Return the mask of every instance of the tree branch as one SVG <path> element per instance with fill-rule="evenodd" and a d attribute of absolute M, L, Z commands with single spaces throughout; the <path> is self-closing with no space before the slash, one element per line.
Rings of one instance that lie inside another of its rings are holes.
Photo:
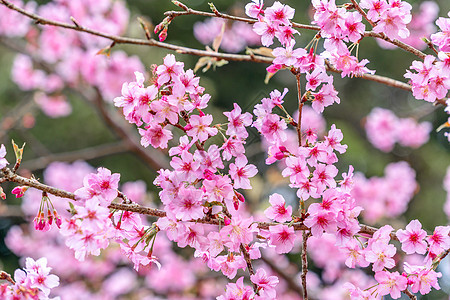
<path fill-rule="evenodd" d="M 302 237 L 302 255 L 301 253 L 302 269 L 301 277 L 303 292 L 303 300 L 308 300 L 307 289 L 307 274 L 308 270 L 307 251 L 307 241 L 310 236 L 311 236 L 311 232 L 309 231 L 304 231 Z"/>

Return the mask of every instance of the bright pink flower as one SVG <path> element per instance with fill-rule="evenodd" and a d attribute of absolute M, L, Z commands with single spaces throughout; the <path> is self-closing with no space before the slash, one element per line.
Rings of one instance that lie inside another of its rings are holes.
<path fill-rule="evenodd" d="M 295 237 L 295 233 L 294 228 L 283 224 L 272 226 L 269 227 L 270 236 L 269 234 L 269 244 L 275 246 L 275 250 L 277 254 L 289 253 L 292 249 L 294 245 Z"/>
<path fill-rule="evenodd" d="M 406 230 L 401 230 L 401 229 L 397 231 L 397 236 L 399 240 L 402 244 L 402 249 L 405 253 L 410 254 L 417 252 L 419 254 L 425 254 L 427 247 L 425 240 L 425 238 L 427 235 L 426 231 L 422 229 L 421 223 L 417 220 L 413 220 L 406 226 Z"/>
<path fill-rule="evenodd" d="M 450 248 L 450 235 L 449 237 L 450 230 L 450 226 L 437 226 L 434 231 L 432 235 L 429 236 L 425 239 L 428 241 L 429 245 L 429 252 L 436 254 L 440 254 L 443 251 Z"/>
<path fill-rule="evenodd" d="M 278 22 L 284 25 L 290 25 L 290 21 L 288 20 L 292 19 L 295 13 L 295 9 L 292 8 L 287 5 L 284 5 L 277 1 L 275 1 L 273 5 L 270 7 L 266 8 L 265 13 L 265 17 L 272 22 Z"/>
<path fill-rule="evenodd" d="M 255 176 L 258 171 L 256 167 L 252 164 L 247 164 L 247 158 L 243 155 L 236 157 L 235 163 L 230 164 L 230 168 L 229 173 L 234 182 L 234 188 L 251 189 L 252 187 L 249 178 Z"/>
<path fill-rule="evenodd" d="M 273 142 L 277 141 L 281 142 L 286 141 L 287 137 L 285 131 L 287 127 L 286 122 L 279 117 L 278 115 L 274 114 L 268 114 L 263 118 L 262 123 L 261 133 L 269 142 Z"/>
<path fill-rule="evenodd" d="M 377 288 L 377 291 L 381 297 L 382 296 L 390 294 L 393 299 L 401 298 L 401 292 L 407 288 L 407 283 L 408 281 L 406 277 L 401 275 L 397 272 L 392 273 L 385 271 L 375 272 L 375 278 L 379 284 Z"/>
<path fill-rule="evenodd" d="M 264 215 L 265 214 L 267 218 L 274 220 L 281 223 L 286 222 L 292 220 L 292 208 L 289 204 L 287 208 L 285 206 L 285 200 L 282 195 L 275 193 L 276 194 L 272 194 L 269 198 L 269 202 L 271 203 L 271 206 L 264 211 Z"/>
<path fill-rule="evenodd" d="M 27 186 L 18 186 L 14 188 L 11 192 L 12 194 L 16 195 L 16 198 L 20 198 L 24 196 L 25 192 L 27 191 L 29 187 Z"/>
<path fill-rule="evenodd" d="M 378 21 L 382 12 L 389 8 L 388 4 L 387 4 L 386 0 L 361 0 L 360 2 L 360 6 L 365 9 L 368 9 L 367 15 L 370 20 L 374 22 Z"/>
<path fill-rule="evenodd" d="M 260 268 L 255 274 L 250 276 L 251 282 L 252 282 L 258 286 L 258 289 L 260 293 L 260 296 L 264 299 L 275 299 L 276 297 L 276 292 L 275 288 L 279 282 L 278 278 L 275 276 L 269 276 L 264 269 Z"/>
<path fill-rule="evenodd" d="M 117 195 L 117 191 L 120 178 L 120 174 L 117 173 L 111 174 L 111 171 L 102 167 L 97 169 L 97 174 L 90 174 L 85 177 L 84 184 L 85 186 L 89 186 L 102 199 L 109 202 L 115 199 Z"/>
<path fill-rule="evenodd" d="M 322 113 L 325 107 L 332 105 L 335 102 L 340 104 L 340 100 L 337 96 L 338 92 L 335 90 L 332 84 L 324 84 L 318 92 L 314 94 L 314 98 L 312 102 L 312 108 L 318 113 Z"/>
<path fill-rule="evenodd" d="M 337 228 L 336 227 L 336 214 L 330 211 L 323 210 L 318 206 L 311 206 L 308 210 L 309 216 L 304 222 L 305 225 L 310 228 L 313 236 L 317 237 L 321 237 L 324 231 L 329 232 L 335 232 Z"/>
<path fill-rule="evenodd" d="M 166 97 L 162 97 L 159 100 L 151 102 L 150 106 L 151 110 L 155 112 L 154 118 L 153 121 L 156 122 L 161 123 L 165 121 L 166 119 L 172 124 L 176 124 L 178 121 L 178 114 L 179 110 L 178 107 L 173 105 L 169 103 Z"/>

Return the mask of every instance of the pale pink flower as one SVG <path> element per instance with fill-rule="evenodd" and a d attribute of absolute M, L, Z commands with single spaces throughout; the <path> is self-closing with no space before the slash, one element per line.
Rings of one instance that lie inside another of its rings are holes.
<path fill-rule="evenodd" d="M 212 115 L 198 116 L 200 115 L 192 115 L 189 119 L 189 123 L 187 125 L 185 129 L 187 130 L 187 135 L 193 137 L 194 141 L 198 139 L 201 143 L 205 141 L 211 136 L 215 136 L 218 132 L 217 128 L 210 127 L 211 122 L 212 124 L 213 119 Z"/>
<path fill-rule="evenodd" d="M 252 164 L 247 164 L 247 158 L 243 155 L 236 157 L 235 163 L 230 164 L 230 168 L 229 173 L 230 177 L 234 180 L 234 188 L 251 189 L 252 187 L 249 178 L 250 178 L 256 175 L 258 171 L 256 167 Z"/>
<path fill-rule="evenodd" d="M 260 293 L 260 296 L 264 299 L 275 299 L 276 297 L 276 292 L 275 287 L 278 285 L 279 281 L 277 277 L 275 276 L 269 276 L 264 269 L 260 268 L 255 274 L 250 276 L 251 282 L 252 282 L 258 286 L 258 289 Z"/>
<path fill-rule="evenodd" d="M 169 81 L 174 79 L 174 77 L 181 75 L 183 70 L 184 65 L 185 64 L 181 62 L 177 62 L 174 55 L 172 54 L 168 54 L 164 59 L 164 63 L 163 65 L 159 65 L 156 70 L 156 75 L 157 73 L 158 77 L 157 81 L 159 85 L 162 85 L 169 82 Z"/>
<path fill-rule="evenodd" d="M 217 300 L 232 300 L 237 299 L 244 300 L 248 300 L 252 299 L 254 294 L 252 288 L 249 286 L 245 286 L 243 281 L 245 277 L 241 276 L 236 282 L 237 283 L 228 283 L 226 287 L 225 295 L 221 295 L 217 297 Z M 259 0 L 255 0 L 253 1 L 257 1 Z M 246 4 L 249 5 L 251 4 Z"/>
<path fill-rule="evenodd" d="M 377 288 L 377 291 L 381 297 L 382 296 L 390 294 L 393 299 L 397 299 L 401 297 L 401 291 L 406 290 L 407 286 L 408 279 L 404 276 L 400 275 L 397 271 L 392 273 L 385 271 L 375 272 L 375 278 L 379 284 Z"/>
<path fill-rule="evenodd" d="M 151 144 L 155 148 L 163 148 L 161 149 L 167 148 L 169 139 L 170 141 L 173 136 L 171 131 L 167 130 L 168 129 L 162 127 L 158 124 L 151 124 L 147 126 L 146 125 L 145 129 L 139 128 L 139 133 L 142 137 L 141 138 L 141 146 L 147 147 Z"/>
<path fill-rule="evenodd" d="M 253 233 L 258 231 L 257 224 L 253 223 L 253 217 L 245 218 L 238 216 L 236 216 L 231 219 L 231 223 L 223 227 L 220 231 L 221 236 L 226 241 L 225 245 L 230 248 L 231 251 L 239 251 L 240 244 L 249 244 L 253 239 Z"/>
<path fill-rule="evenodd" d="M 369 264 L 369 262 L 365 260 L 364 255 L 363 249 L 361 249 L 361 245 L 355 240 L 357 239 L 352 239 L 346 243 L 344 247 L 341 248 L 341 252 L 342 251 L 347 255 L 347 259 L 345 261 L 346 266 L 350 268 L 355 268 L 357 264 L 362 267 L 367 267 Z"/>
<path fill-rule="evenodd" d="M 404 265 L 405 271 L 409 274 L 408 279 L 410 282 L 412 292 L 415 293 L 419 292 L 423 295 L 430 293 L 432 286 L 437 290 L 441 289 L 438 282 L 438 278 L 442 277 L 442 274 L 439 272 L 435 272 L 430 265 L 422 266 L 413 266 L 406 263 Z"/>
<path fill-rule="evenodd" d="M 282 195 L 275 193 L 276 194 L 272 194 L 269 198 L 269 202 L 271 203 L 271 206 L 264 211 L 264 215 L 265 214 L 267 218 L 274 220 L 281 223 L 289 221 L 292 219 L 292 208 L 289 204 L 287 208 L 285 206 L 285 200 Z"/>
<path fill-rule="evenodd" d="M 431 35 L 431 39 L 434 44 L 438 46 L 440 51 L 446 52 L 450 52 L 450 18 L 448 18 L 440 17 L 436 22 L 436 24 L 441 30 L 442 31 Z"/>
<path fill-rule="evenodd" d="M 421 223 L 417 220 L 413 220 L 406 226 L 406 230 L 401 230 L 401 229 L 397 231 L 397 236 L 399 240 L 402 244 L 402 249 L 405 253 L 410 254 L 415 253 L 421 254 L 425 254 L 427 247 L 425 240 L 425 238 L 427 235 L 426 231 L 422 229 Z"/>
<path fill-rule="evenodd" d="M 396 250 L 395 246 L 387 243 L 383 241 L 375 241 L 370 247 L 366 248 L 365 254 L 365 258 L 368 262 L 373 263 L 373 268 L 372 266 L 373 271 L 378 272 L 386 268 L 390 269 L 395 266 L 395 262 L 392 257 L 396 254 Z"/>
<path fill-rule="evenodd" d="M 193 219 L 199 219 L 204 216 L 203 207 L 203 193 L 201 190 L 193 188 L 180 188 L 178 195 L 171 203 L 171 208 L 175 214 L 177 219 L 181 220 L 186 221 Z"/>
<path fill-rule="evenodd" d="M 246 14 L 250 17 L 254 18 L 258 18 L 258 17 L 263 11 L 263 0 L 251 0 L 253 1 L 247 4 L 246 3 L 245 10 Z"/>
<path fill-rule="evenodd" d="M 248 137 L 248 134 L 245 127 L 252 125 L 252 115 L 247 112 L 243 114 L 241 109 L 238 104 L 234 103 L 234 109 L 229 112 L 224 112 L 224 114 L 228 119 L 229 122 L 226 134 L 230 136 L 236 135 L 240 138 L 244 139 Z"/>
<path fill-rule="evenodd" d="M 31 287 L 40 289 L 44 294 L 48 296 L 52 288 L 59 286 L 59 279 L 57 275 L 50 274 L 51 268 L 47 266 L 47 260 L 45 257 L 41 258 L 36 261 L 28 257 L 26 260 L 26 266 L 25 270 L 27 271 L 29 279 L 31 280 Z"/>
<path fill-rule="evenodd" d="M 9 164 L 7 160 L 5 159 L 6 153 L 6 149 L 4 145 L 2 144 L 0 148 L 0 169 L 2 169 L 8 165 Z"/>

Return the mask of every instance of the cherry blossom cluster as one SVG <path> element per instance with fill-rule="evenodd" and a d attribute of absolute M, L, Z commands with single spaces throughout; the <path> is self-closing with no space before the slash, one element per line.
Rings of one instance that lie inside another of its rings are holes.
<path fill-rule="evenodd" d="M 365 123 L 365 128 L 368 139 L 373 146 L 385 152 L 389 152 L 393 150 L 395 143 L 398 142 L 401 146 L 415 148 L 419 148 L 428 141 L 432 126 L 430 122 L 424 122 L 418 123 L 414 118 L 398 118 L 391 110 L 375 107 L 366 118 Z"/>
<path fill-rule="evenodd" d="M 50 299 L 49 297 L 51 290 L 59 285 L 59 277 L 50 273 L 52 268 L 47 266 L 47 259 L 44 257 L 37 260 L 28 257 L 25 261 L 26 265 L 24 269 L 17 269 L 14 273 L 13 285 L 6 283 L 0 285 L 0 297 L 5 300 L 24 299 L 37 299 L 41 300 Z"/>
<path fill-rule="evenodd" d="M 78 220 L 80 215 L 89 210 L 92 215 L 84 218 L 87 222 L 96 221 L 100 224 L 110 221 L 99 221 L 99 217 L 112 218 L 113 235 L 109 242 L 113 241 L 118 243 L 119 247 L 110 246 L 98 256 L 86 255 L 83 261 L 76 260 L 73 249 L 66 246 L 66 238 L 56 226 L 45 232 L 35 230 L 32 221 L 38 209 L 42 196 L 40 191 L 30 188 L 24 195 L 22 209 L 30 223 L 29 227 L 15 226 L 10 229 L 5 240 L 9 249 L 19 256 L 30 256 L 34 258 L 47 257 L 49 265 L 60 278 L 60 286 L 52 290 L 52 294 L 69 300 L 82 298 L 89 299 L 114 299 L 126 294 L 138 297 L 157 297 L 154 293 L 171 294 L 170 299 L 179 299 L 186 290 L 198 289 L 203 298 L 211 298 L 221 293 L 226 284 L 225 280 L 212 279 L 207 281 L 196 279 L 204 276 L 208 269 L 201 259 L 187 260 L 174 251 L 170 242 L 162 235 L 158 235 L 157 240 L 153 247 L 153 253 L 164 266 L 160 271 L 157 267 L 157 262 L 153 261 L 145 266 L 142 265 L 151 259 L 148 255 L 148 248 L 145 252 L 138 250 L 146 244 L 145 237 L 134 249 L 134 254 L 130 250 L 148 227 L 143 228 L 140 224 L 148 225 L 145 218 L 139 218 L 133 213 L 117 211 L 112 214 L 100 215 L 104 208 L 96 208 L 94 212 L 91 206 L 87 208 L 76 201 L 68 213 L 67 201 L 58 197 L 50 196 L 55 207 L 61 214 L 64 223 L 70 223 L 75 208 L 82 207 L 78 215 L 74 216 L 75 223 L 85 220 Z M 57 162 L 50 164 L 44 172 L 44 182 L 49 185 L 73 192 L 82 187 L 84 178 L 92 178 L 98 173 L 85 162 L 80 161 L 70 164 Z M 126 182 L 119 188 L 131 201 L 138 203 L 145 203 L 146 189 L 144 182 Z M 182 276 L 180 280 L 173 281 L 174 274 Z M 131 242 L 125 241 L 124 236 L 128 237 Z M 133 263 L 141 258 L 139 265 Z M 139 268 L 137 272 L 132 268 Z M 93 281 L 96 285 L 92 286 Z"/>
<path fill-rule="evenodd" d="M 236 53 L 242 51 L 248 46 L 255 46 L 260 45 L 260 39 L 258 35 L 253 32 L 251 25 L 240 22 L 234 22 L 230 25 L 226 23 L 223 19 L 211 18 L 201 22 L 196 22 L 193 27 L 195 38 L 205 45 L 211 45 L 215 38 L 219 36 L 222 36 L 220 47 L 227 52 Z M 223 27 L 225 32 L 221 35 L 221 33 Z"/>
<path fill-rule="evenodd" d="M 434 22 L 438 16 L 439 8 L 436 2 L 430 1 L 425 1 L 421 3 L 418 11 L 412 13 L 412 17 L 411 22 L 407 24 L 407 28 L 410 33 L 408 37 L 404 38 L 399 38 L 399 40 L 407 44 L 412 46 L 417 49 L 422 50 L 426 49 L 427 44 L 421 39 L 429 36 L 436 31 L 436 27 L 434 26 Z M 396 46 L 381 39 L 376 39 L 377 43 L 383 48 L 388 49 L 396 49 Z"/>
<path fill-rule="evenodd" d="M 120 87 L 123 82 L 132 78 L 134 70 L 144 71 L 144 67 L 136 56 L 128 56 L 124 51 L 115 51 L 109 54 L 107 41 L 74 31 L 70 32 L 60 28 L 49 26 L 37 27 L 31 26 L 27 18 L 19 17 L 17 12 L 11 10 L 1 5 L 0 10 L 2 16 L 0 34 L 8 36 L 12 34 L 26 36 L 26 48 L 29 53 L 39 53 L 33 57 L 27 54 L 18 54 L 14 60 L 12 71 L 12 78 L 21 90 L 34 92 L 34 100 L 46 115 L 56 118 L 68 115 L 73 110 L 62 90 L 67 86 L 76 88 L 88 84 L 97 88 L 104 99 L 112 99 L 120 91 Z M 15 4 L 46 17 L 63 22 L 72 22 L 71 17 L 78 24 L 115 35 L 120 35 L 125 31 L 129 18 L 129 12 L 122 1 L 102 1 L 102 5 L 95 5 L 96 1 L 87 0 L 79 1 L 75 4 L 68 1 L 56 1 L 38 6 L 35 2 L 29 2 L 25 5 L 19 0 Z M 108 55 L 95 55 L 102 48 L 106 49 L 102 52 Z M 55 72 L 48 72 L 48 65 Z"/>
<path fill-rule="evenodd" d="M 416 175 L 415 171 L 409 166 L 407 162 L 398 162 L 387 165 L 384 172 L 384 177 L 377 177 L 365 178 L 363 174 L 357 173 L 353 179 L 354 186 L 351 192 L 357 203 L 364 208 L 362 215 L 365 221 L 374 224 L 382 218 L 386 217 L 391 218 L 398 217 L 406 211 L 408 204 L 414 195 L 418 186 L 415 179 Z"/>
<path fill-rule="evenodd" d="M 439 52 L 438 57 L 427 55 L 423 61 L 413 61 L 410 69 L 416 72 L 407 71 L 404 77 L 409 78 L 412 88 L 413 96 L 417 99 L 423 99 L 429 102 L 433 102 L 446 96 L 450 88 L 450 55 L 444 52 Z"/>

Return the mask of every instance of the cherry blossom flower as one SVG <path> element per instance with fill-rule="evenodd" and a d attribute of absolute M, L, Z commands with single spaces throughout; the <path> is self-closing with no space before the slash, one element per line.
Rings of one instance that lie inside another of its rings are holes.
<path fill-rule="evenodd" d="M 241 276 L 236 282 L 237 283 L 228 283 L 226 287 L 225 295 L 221 295 L 216 299 L 219 300 L 235 300 L 233 299 L 251 300 L 253 297 L 253 293 L 254 295 L 252 288 L 249 286 L 245 286 L 243 281 L 245 277 Z M 259 0 L 255 0 L 253 1 L 257 1 Z"/>
<path fill-rule="evenodd" d="M 365 254 L 365 258 L 368 262 L 373 263 L 373 268 L 372 266 L 373 271 L 378 272 L 385 268 L 389 269 L 395 267 L 395 262 L 392 257 L 396 254 L 396 249 L 394 245 L 388 244 L 383 241 L 375 241 L 370 247 L 366 248 Z"/>
<path fill-rule="evenodd" d="M 434 231 L 432 235 L 428 236 L 426 239 L 429 244 L 429 250 L 430 252 L 435 254 L 439 254 L 443 251 L 450 248 L 450 235 L 449 237 L 450 230 L 450 226 L 437 226 Z"/>
<path fill-rule="evenodd" d="M 264 211 L 265 216 L 268 218 L 281 223 L 292 220 L 292 208 L 289 204 L 287 208 L 285 206 L 285 200 L 282 195 L 275 193 L 270 196 L 269 199 L 271 206 Z"/>
<path fill-rule="evenodd" d="M 234 182 L 234 188 L 251 189 L 252 187 L 249 178 L 255 176 L 258 171 L 256 167 L 252 164 L 247 164 L 247 158 L 243 155 L 237 157 L 235 163 L 230 164 L 230 168 L 229 173 Z"/>
<path fill-rule="evenodd" d="M 201 143 L 202 142 L 206 141 L 210 136 L 214 136 L 218 133 L 218 129 L 210 127 L 210 125 L 213 119 L 212 115 L 199 116 L 197 115 L 192 115 L 189 120 L 189 122 L 185 129 L 187 130 L 187 134 L 192 137 L 193 137 L 194 141 L 198 139 Z"/>
<path fill-rule="evenodd" d="M 173 136 L 171 131 L 167 130 L 168 129 L 162 127 L 158 124 L 150 124 L 143 129 L 139 128 L 139 134 L 142 136 L 141 141 L 141 146 L 147 147 L 151 144 L 155 148 L 163 148 L 161 149 L 167 148 L 169 139 L 170 141 Z"/>
<path fill-rule="evenodd" d="M 270 226 L 269 229 L 270 234 L 269 237 L 270 246 L 271 245 L 275 246 L 276 253 L 280 254 L 287 253 L 291 251 L 294 245 L 295 237 L 295 233 L 294 228 L 283 224 L 278 224 L 280 225 Z"/>
<path fill-rule="evenodd" d="M 181 75 L 183 70 L 184 64 L 181 62 L 177 62 L 174 55 L 172 54 L 168 54 L 164 59 L 164 63 L 163 65 L 159 65 L 156 70 L 156 75 L 157 73 L 158 77 L 157 81 L 159 85 L 162 85 L 172 80 L 177 76 Z"/>
<path fill-rule="evenodd" d="M 397 236 L 399 240 L 402 244 L 402 249 L 405 253 L 410 254 L 417 252 L 419 254 L 425 254 L 427 247 L 427 245 L 424 239 L 427 235 L 426 231 L 422 229 L 421 223 L 417 220 L 413 220 L 406 226 L 406 230 L 399 229 L 397 232 Z"/>
<path fill-rule="evenodd" d="M 410 276 L 408 276 L 408 280 L 412 282 L 408 283 L 411 285 L 411 291 L 414 293 L 420 292 L 423 295 L 430 293 L 432 287 L 438 290 L 440 289 L 438 282 L 438 278 L 442 277 L 442 274 L 440 272 L 436 272 L 429 266 L 413 266 L 406 263 L 404 267 L 406 272 L 410 274 Z"/>
<path fill-rule="evenodd" d="M 279 282 L 278 278 L 275 276 L 268 276 L 265 270 L 261 268 L 257 270 L 255 274 L 250 276 L 251 281 L 258 286 L 258 289 L 260 293 L 261 297 L 264 297 L 264 299 L 275 299 L 276 295 L 276 291 L 275 288 Z"/>
<path fill-rule="evenodd" d="M 385 271 L 375 272 L 375 278 L 379 284 L 377 288 L 377 291 L 381 297 L 382 296 L 390 294 L 393 299 L 397 299 L 401 297 L 401 291 L 405 290 L 407 286 L 408 281 L 406 277 L 401 275 L 397 272 L 392 273 Z"/>
<path fill-rule="evenodd" d="M 7 160 L 5 159 L 6 153 L 6 149 L 4 145 L 2 144 L 0 148 L 0 169 L 2 169 L 8 165 L 9 164 Z"/>

